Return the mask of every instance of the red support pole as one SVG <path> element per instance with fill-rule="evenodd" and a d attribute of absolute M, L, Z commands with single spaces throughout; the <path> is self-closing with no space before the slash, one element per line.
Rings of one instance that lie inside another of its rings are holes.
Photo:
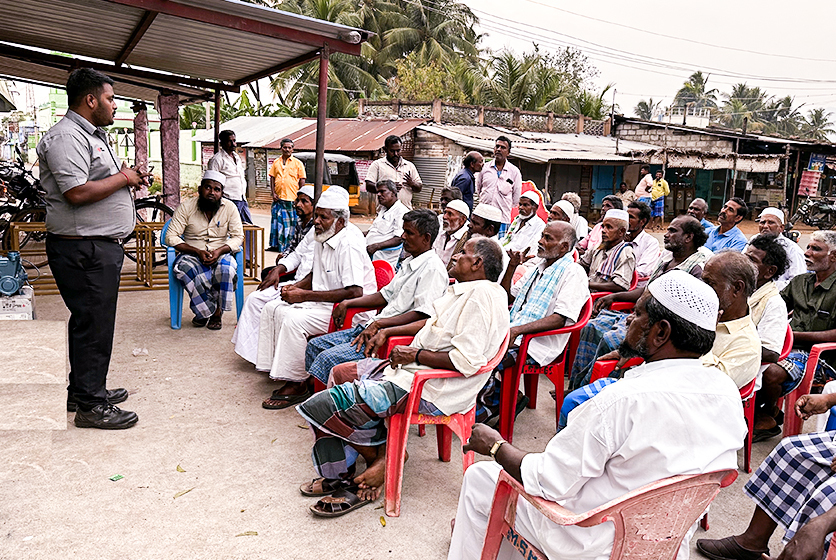
<path fill-rule="evenodd" d="M 317 202 L 322 191 L 324 175 L 325 128 L 327 113 L 327 98 L 328 70 L 330 49 L 326 43 L 320 53 L 319 79 L 318 90 L 318 102 L 316 136 L 315 175 L 314 190 L 315 200 Z"/>

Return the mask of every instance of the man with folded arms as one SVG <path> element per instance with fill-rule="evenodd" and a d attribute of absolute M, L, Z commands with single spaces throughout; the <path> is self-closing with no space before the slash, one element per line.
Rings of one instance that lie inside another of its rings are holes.
<path fill-rule="evenodd" d="M 478 559 L 482 548 L 496 482 L 502 469 L 522 484 L 528 494 L 554 501 L 573 512 L 584 513 L 645 485 L 675 475 L 703 473 L 737 467 L 737 453 L 747 432 L 738 391 L 734 384 L 716 368 L 703 367 L 698 358 L 712 347 L 719 302 L 713 290 L 686 272 L 675 270 L 652 282 L 637 303 L 622 349 L 624 353 L 643 357 L 646 363 L 628 372 L 623 380 L 611 385 L 573 411 L 567 428 L 555 435 L 542 453 L 527 453 L 502 440 L 498 431 L 476 424 L 465 450 L 491 456 L 496 461 L 478 461 L 465 472 L 448 559 L 454 560 Z M 549 522 L 525 500 L 518 501 L 515 531 L 550 558 L 608 558 L 613 544 L 613 527 L 607 523 L 586 528 L 559 526 Z M 680 550 L 689 550 L 688 538 L 684 539 Z M 683 453 L 683 442 L 687 442 L 688 453 Z"/>

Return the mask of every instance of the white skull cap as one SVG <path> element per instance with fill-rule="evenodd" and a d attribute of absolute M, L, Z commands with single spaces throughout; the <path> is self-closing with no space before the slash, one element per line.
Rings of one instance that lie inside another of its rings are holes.
<path fill-rule="evenodd" d="M 676 269 L 662 275 L 647 286 L 651 294 L 660 304 L 673 313 L 703 329 L 714 332 L 717 324 L 719 309 L 719 301 L 715 291 L 705 283 L 684 271 Z"/>
<path fill-rule="evenodd" d="M 314 189 L 313 185 L 312 185 L 307 184 L 300 188 L 299 188 L 297 192 L 306 195 L 312 200 L 314 200 Z"/>
<path fill-rule="evenodd" d="M 609 209 L 605 215 L 605 219 L 610 218 L 624 221 L 629 223 L 629 214 L 627 211 L 620 209 Z"/>
<path fill-rule="evenodd" d="M 447 205 L 447 209 L 451 209 L 459 212 L 469 219 L 470 213 L 470 209 L 466 203 L 461 200 L 456 199 L 451 201 Z"/>
<path fill-rule="evenodd" d="M 575 214 L 575 210 L 573 204 L 567 200 L 558 200 L 552 207 L 556 206 L 562 210 L 566 214 L 567 218 L 571 221 Z"/>
<path fill-rule="evenodd" d="M 479 203 L 473 211 L 473 216 L 478 216 L 486 220 L 496 222 L 502 222 L 502 215 L 500 210 L 496 207 L 486 203 Z"/>
<path fill-rule="evenodd" d="M 218 171 L 214 170 L 207 170 L 204 174 L 202 180 L 210 180 L 215 181 L 219 183 L 223 186 L 225 186 L 226 176 L 222 173 Z"/>
<path fill-rule="evenodd" d="M 535 190 L 528 190 L 521 194 L 521 197 L 527 198 L 539 206 L 540 202 L 540 198 L 538 194 Z"/>
<path fill-rule="evenodd" d="M 773 207 L 767 207 L 760 213 L 759 218 L 766 215 L 770 215 L 774 216 L 779 219 L 780 223 L 784 225 L 784 213 L 780 209 Z"/>
<path fill-rule="evenodd" d="M 323 191 L 317 203 L 317 208 L 340 210 L 349 210 L 349 194 L 344 188 L 337 186 L 330 186 L 327 190 Z"/>

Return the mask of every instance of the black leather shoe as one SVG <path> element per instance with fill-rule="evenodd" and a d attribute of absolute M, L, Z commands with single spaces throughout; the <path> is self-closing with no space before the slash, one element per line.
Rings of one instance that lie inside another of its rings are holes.
<path fill-rule="evenodd" d="M 109 403 L 107 404 L 99 405 L 88 411 L 77 410 L 74 422 L 76 427 L 83 428 L 114 429 L 124 429 L 129 428 L 137 423 L 138 417 L 136 413 L 129 411 L 124 411 Z"/>
<path fill-rule="evenodd" d="M 107 390 L 107 399 L 110 404 L 118 404 L 127 400 L 129 395 L 128 391 L 124 388 L 118 388 L 113 390 Z M 67 412 L 77 412 L 78 404 L 75 398 L 72 394 L 68 394 L 67 405 Z"/>

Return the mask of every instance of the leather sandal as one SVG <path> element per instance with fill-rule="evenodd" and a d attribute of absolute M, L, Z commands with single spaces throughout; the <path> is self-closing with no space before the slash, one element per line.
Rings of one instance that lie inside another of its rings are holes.
<path fill-rule="evenodd" d="M 210 330 L 221 330 L 222 326 L 222 318 L 213 316 L 208 321 L 207 328 Z"/>
<path fill-rule="evenodd" d="M 763 554 L 769 556 L 769 548 L 757 551 L 748 550 L 739 545 L 734 537 L 730 536 L 722 539 L 699 539 L 696 543 L 696 547 L 700 553 L 712 560 L 761 560 Z"/>
<path fill-rule="evenodd" d="M 330 496 L 324 496 L 309 508 L 314 515 L 322 517 L 338 517 L 371 503 L 371 500 L 363 500 L 350 490 L 357 490 L 356 486 L 339 489 Z"/>
<path fill-rule="evenodd" d="M 348 487 L 352 485 L 351 481 L 344 479 L 329 479 L 321 477 L 312 480 L 311 482 L 300 485 L 300 493 L 305 496 L 312 497 L 330 496 L 339 489 Z M 314 489 L 318 484 L 319 490 Z"/>

